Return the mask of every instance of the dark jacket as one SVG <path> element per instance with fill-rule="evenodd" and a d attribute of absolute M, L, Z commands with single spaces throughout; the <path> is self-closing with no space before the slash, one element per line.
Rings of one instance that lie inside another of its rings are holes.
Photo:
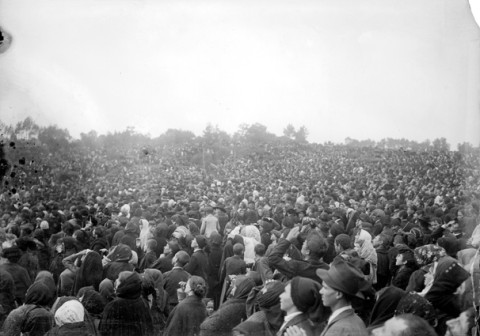
<path fill-rule="evenodd" d="M 45 336 L 93 336 L 93 334 L 89 331 L 85 322 L 83 321 L 84 322 L 71 323 L 65 324 L 59 327 L 55 327 L 46 333 Z"/>
<path fill-rule="evenodd" d="M 136 273 L 132 273 L 129 277 L 119 284 L 117 288 L 117 298 L 105 306 L 102 319 L 99 325 L 99 330 L 102 336 L 148 336 L 153 335 L 153 323 L 149 307 L 146 301 L 141 297 L 142 283 L 140 276 Z"/>
<path fill-rule="evenodd" d="M 321 280 L 316 274 L 316 269 L 329 269 L 329 265 L 321 260 L 310 259 L 306 260 L 297 260 L 293 259 L 286 261 L 283 257 L 291 245 L 290 241 L 281 238 L 280 240 L 271 253 L 268 258 L 268 261 L 271 267 L 275 268 L 289 279 L 291 279 L 296 276 L 305 277 L 320 282 Z"/>
<path fill-rule="evenodd" d="M 202 250 L 196 250 L 191 256 L 189 263 L 188 263 L 184 266 L 184 270 L 190 274 L 191 275 L 199 276 L 206 280 L 207 280 L 208 268 L 208 258 L 206 253 Z"/>
<path fill-rule="evenodd" d="M 198 335 L 200 330 L 200 324 L 204 321 L 207 316 L 206 308 L 201 298 L 194 295 L 192 296 L 188 296 L 176 306 L 170 314 L 166 323 L 166 327 L 163 336 L 191 336 Z"/>
<path fill-rule="evenodd" d="M 179 282 L 186 282 L 190 278 L 190 274 L 184 270 L 180 267 L 174 267 L 172 270 L 164 274 L 164 288 L 168 295 L 168 302 L 170 306 L 174 306 L 178 304 L 177 289 L 180 288 Z"/>

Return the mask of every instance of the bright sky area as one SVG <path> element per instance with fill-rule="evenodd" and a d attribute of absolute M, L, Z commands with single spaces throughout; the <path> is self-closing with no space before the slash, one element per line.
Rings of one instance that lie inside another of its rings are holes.
<path fill-rule="evenodd" d="M 190 130 L 199 136 L 209 122 L 232 134 L 243 124 L 260 123 L 279 136 L 287 124 L 308 127 L 310 142 L 342 142 L 348 137 L 359 139 L 405 138 L 418 141 L 445 137 L 451 145 L 466 141 L 476 145 L 480 144 L 480 30 L 471 12 L 480 13 L 478 0 L 398 0 L 71 0 L 0 0 L 0 25 L 13 36 L 11 47 L 0 55 L 0 121 L 11 124 L 30 116 L 40 125 L 55 124 L 70 131 L 74 137 L 94 129 L 100 134 L 133 126 L 140 132 L 158 136 L 170 128 Z"/>

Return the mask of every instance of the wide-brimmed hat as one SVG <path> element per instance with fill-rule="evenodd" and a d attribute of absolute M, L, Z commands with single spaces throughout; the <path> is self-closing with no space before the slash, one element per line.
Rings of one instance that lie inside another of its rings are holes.
<path fill-rule="evenodd" d="M 362 272 L 352 264 L 349 262 L 339 258 L 339 260 L 335 260 L 331 265 L 329 270 L 319 269 L 316 270 L 317 276 L 326 284 L 330 287 L 336 290 L 349 295 L 363 298 L 363 295 L 358 292 L 364 287 L 366 281 Z"/>

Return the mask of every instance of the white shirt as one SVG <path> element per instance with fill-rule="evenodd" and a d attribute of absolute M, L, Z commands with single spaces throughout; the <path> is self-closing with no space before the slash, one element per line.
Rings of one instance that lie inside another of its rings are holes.
<path fill-rule="evenodd" d="M 333 312 L 332 313 L 328 320 L 328 324 L 329 324 L 339 315 L 343 312 L 349 309 L 353 309 L 351 305 L 346 305 L 348 306 L 345 306 L 336 310 Z"/>

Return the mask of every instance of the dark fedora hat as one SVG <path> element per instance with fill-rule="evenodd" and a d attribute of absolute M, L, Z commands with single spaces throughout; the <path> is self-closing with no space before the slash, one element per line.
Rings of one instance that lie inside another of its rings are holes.
<path fill-rule="evenodd" d="M 340 258 L 332 263 L 329 270 L 319 269 L 316 270 L 317 276 L 326 284 L 330 287 L 336 290 L 349 295 L 364 298 L 360 291 L 364 286 L 366 281 L 363 274 L 359 269 L 349 262 Z"/>

